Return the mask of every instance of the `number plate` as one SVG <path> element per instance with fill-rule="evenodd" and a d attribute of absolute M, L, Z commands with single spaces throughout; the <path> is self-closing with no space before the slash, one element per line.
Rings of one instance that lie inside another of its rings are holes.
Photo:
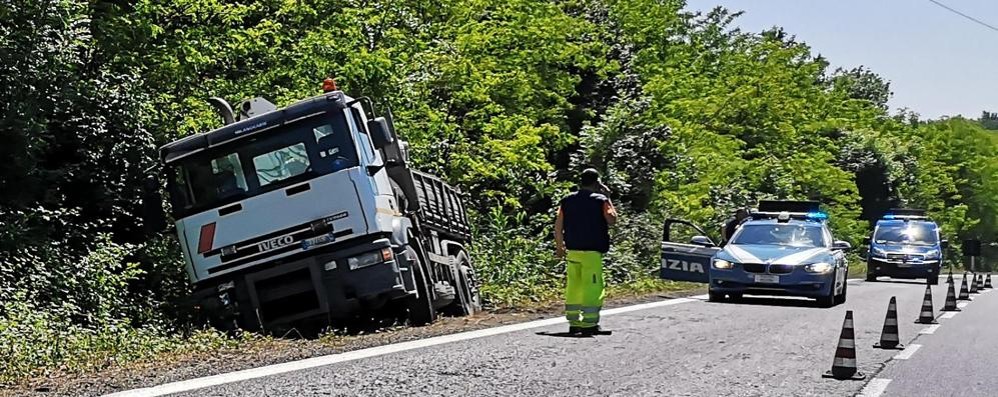
<path fill-rule="evenodd" d="M 780 281 L 780 276 L 776 275 L 754 275 L 754 279 L 756 283 L 778 284 Z"/>

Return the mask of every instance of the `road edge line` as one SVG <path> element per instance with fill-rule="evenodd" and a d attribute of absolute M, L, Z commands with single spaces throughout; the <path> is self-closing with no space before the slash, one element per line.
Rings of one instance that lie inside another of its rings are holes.
<path fill-rule="evenodd" d="M 103 395 L 103 397 L 153 397 L 184 392 L 231 383 L 345 362 L 467 340 L 565 323 L 567 319 L 559 317 L 445 335 L 351 351 L 315 357 L 294 361 L 180 381 L 172 382 L 149 387 L 121 391 Z M 662 301 L 639 304 L 604 310 L 600 315 L 612 315 L 699 301 L 691 298 L 677 298 Z"/>
<path fill-rule="evenodd" d="M 878 397 L 884 393 L 889 385 L 892 381 L 891 379 L 875 378 L 870 381 L 863 388 L 857 396 L 858 397 Z"/>

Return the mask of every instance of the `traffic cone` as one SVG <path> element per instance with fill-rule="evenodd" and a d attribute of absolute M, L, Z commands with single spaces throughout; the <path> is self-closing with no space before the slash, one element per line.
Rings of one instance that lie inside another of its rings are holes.
<path fill-rule="evenodd" d="M 978 277 L 978 289 L 981 293 L 985 289 L 986 289 L 984 285 L 984 276 L 983 274 L 979 274 Z"/>
<path fill-rule="evenodd" d="M 990 273 L 988 273 L 985 281 L 984 288 L 987 289 L 993 289 L 993 287 L 991 283 L 991 277 Z"/>
<path fill-rule="evenodd" d="M 937 324 L 933 312 L 931 291 L 931 287 L 927 286 L 925 294 L 923 300 L 921 311 L 919 317 L 916 321 L 916 323 L 923 324 Z"/>
<path fill-rule="evenodd" d="M 952 270 L 949 271 L 947 278 L 947 283 L 950 284 L 954 284 L 954 278 L 953 280 Z"/>
<path fill-rule="evenodd" d="M 940 311 L 962 311 L 957 305 L 957 299 L 953 282 L 949 283 L 948 288 L 946 300 L 944 307 Z"/>
<path fill-rule="evenodd" d="M 972 280 L 969 293 L 973 294 L 979 294 L 977 279 L 977 275 L 976 274 L 972 274 L 971 276 Z"/>
<path fill-rule="evenodd" d="M 880 342 L 873 345 L 874 348 L 885 349 L 904 349 L 903 345 L 899 343 L 899 335 L 897 318 L 896 297 L 891 297 L 888 308 L 880 340 Z"/>
<path fill-rule="evenodd" d="M 826 372 L 821 376 L 824 378 L 833 378 L 839 380 L 863 380 L 866 378 L 865 374 L 857 371 L 855 341 L 853 326 L 853 313 L 850 309 L 846 313 L 831 370 Z"/>
<path fill-rule="evenodd" d="M 971 300 L 968 288 L 968 282 L 967 284 L 966 274 L 964 274 L 964 278 L 962 282 L 958 300 Z"/>

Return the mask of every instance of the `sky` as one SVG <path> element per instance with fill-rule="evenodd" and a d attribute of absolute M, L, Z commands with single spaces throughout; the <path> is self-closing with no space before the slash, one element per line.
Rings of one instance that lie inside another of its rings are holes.
<path fill-rule="evenodd" d="M 735 24 L 744 31 L 758 32 L 774 26 L 780 26 L 829 60 L 832 67 L 850 68 L 863 65 L 890 81 L 894 95 L 889 103 L 892 113 L 899 108 L 908 108 L 926 118 L 960 115 L 977 119 L 983 110 L 998 111 L 998 32 L 977 24 L 925 0 L 687 0 L 687 10 L 708 10 L 719 5 L 732 10 L 745 11 Z M 936 0 L 993 26 L 998 27 L 998 0 Z"/>

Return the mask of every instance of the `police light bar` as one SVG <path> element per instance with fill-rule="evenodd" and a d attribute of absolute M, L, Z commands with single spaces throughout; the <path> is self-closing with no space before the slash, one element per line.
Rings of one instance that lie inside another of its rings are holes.
<path fill-rule="evenodd" d="M 912 209 L 894 208 L 896 209 L 891 209 L 881 218 L 889 220 L 921 220 L 928 219 L 925 209 Z"/>
<path fill-rule="evenodd" d="M 781 212 L 800 213 L 806 214 L 809 213 L 820 213 L 820 203 L 816 201 L 786 201 L 764 200 L 759 202 L 758 209 L 757 211 L 763 213 L 777 213 Z"/>

